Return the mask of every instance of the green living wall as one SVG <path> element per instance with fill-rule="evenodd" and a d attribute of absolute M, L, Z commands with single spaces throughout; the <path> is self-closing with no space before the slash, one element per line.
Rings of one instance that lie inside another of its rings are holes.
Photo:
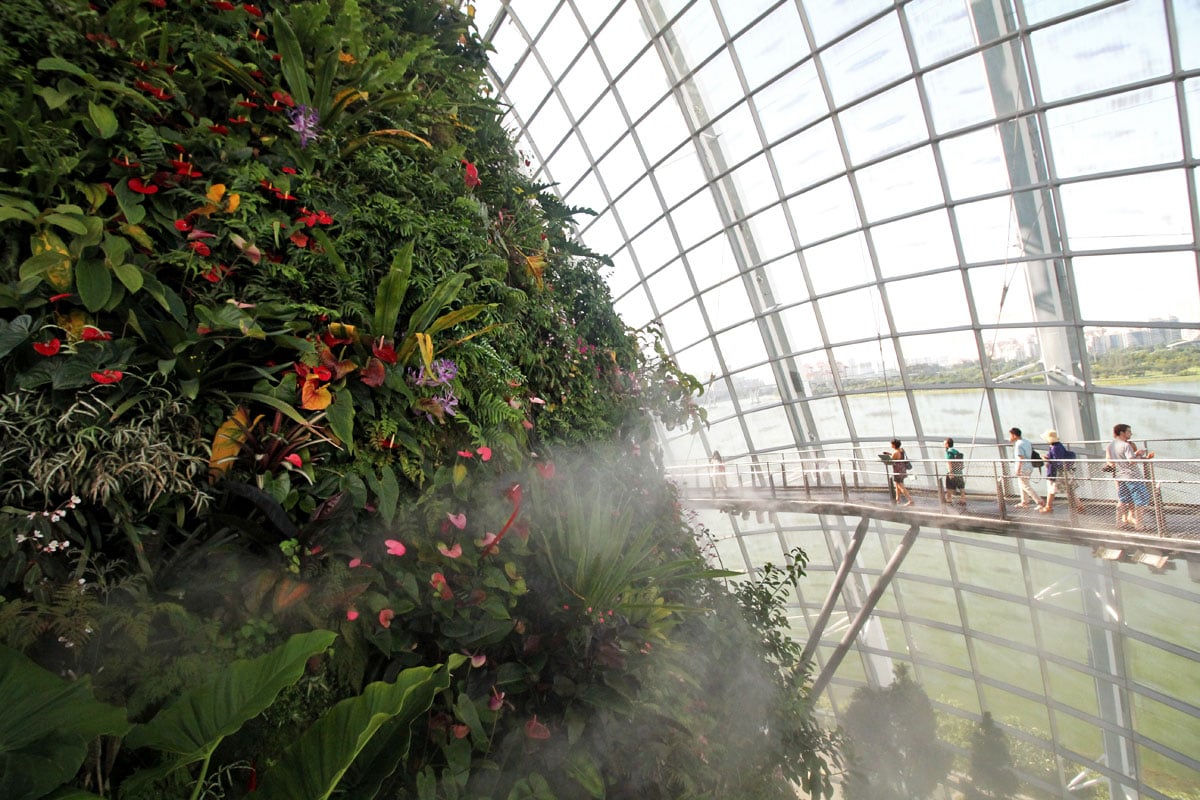
<path fill-rule="evenodd" d="M 598 271 L 606 261 L 570 240 L 572 210 L 531 179 L 482 80 L 486 54 L 466 8 L 423 0 L 241 4 L 192 0 L 5 0 L 0 22 L 0 488 L 0 796 L 7 798 L 393 797 L 446 798 L 788 797 L 794 784 L 827 794 L 836 744 L 814 724 L 780 606 L 786 580 L 728 588 L 702 557 L 703 534 L 682 515 L 657 460 L 653 426 L 699 425 L 696 382 L 663 356 L 653 331 L 631 332 L 619 321 Z M 796 554 L 787 579 L 803 574 L 803 554 Z"/>

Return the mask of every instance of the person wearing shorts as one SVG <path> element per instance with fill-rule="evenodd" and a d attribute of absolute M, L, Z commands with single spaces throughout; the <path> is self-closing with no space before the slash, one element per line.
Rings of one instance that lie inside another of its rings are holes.
<path fill-rule="evenodd" d="M 1117 481 L 1116 523 L 1119 528 L 1132 526 L 1135 531 L 1144 531 L 1143 519 L 1144 510 L 1150 503 L 1150 492 L 1141 469 L 1134 461 L 1153 458 L 1155 453 L 1137 447 L 1131 440 L 1132 434 L 1131 426 L 1122 423 L 1114 426 L 1113 431 L 1114 440 L 1105 449 L 1107 463 L 1114 465 L 1114 476 Z"/>
<path fill-rule="evenodd" d="M 963 458 L 963 453 L 954 447 L 954 440 L 946 437 L 944 444 L 947 462 L 947 473 L 944 480 L 946 492 L 946 502 L 952 503 L 956 492 L 958 497 L 958 502 L 964 509 L 967 504 L 965 492 L 965 484 Z"/>

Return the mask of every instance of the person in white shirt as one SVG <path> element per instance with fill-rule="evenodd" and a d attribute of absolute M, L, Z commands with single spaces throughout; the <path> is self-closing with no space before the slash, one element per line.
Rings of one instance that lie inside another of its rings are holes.
<path fill-rule="evenodd" d="M 1143 521 L 1144 510 L 1150 504 L 1150 490 L 1144 479 L 1144 472 L 1139 465 L 1134 464 L 1134 460 L 1154 458 L 1154 453 L 1137 447 L 1131 440 L 1132 434 L 1131 426 L 1122 423 L 1114 426 L 1113 431 L 1114 440 L 1105 448 L 1106 463 L 1114 466 L 1114 476 L 1117 481 L 1116 523 L 1118 528 L 1131 526 L 1138 531 L 1144 530 Z"/>

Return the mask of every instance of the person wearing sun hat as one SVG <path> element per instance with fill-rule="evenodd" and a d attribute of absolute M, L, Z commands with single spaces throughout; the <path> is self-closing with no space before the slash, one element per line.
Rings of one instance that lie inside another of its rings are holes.
<path fill-rule="evenodd" d="M 1074 498 L 1074 507 L 1076 512 L 1083 512 L 1083 503 L 1073 491 L 1072 474 L 1073 466 L 1070 462 L 1076 455 L 1063 445 L 1056 430 L 1050 429 L 1043 434 L 1043 439 L 1050 445 L 1044 458 L 1046 469 L 1047 496 L 1045 503 L 1039 510 L 1043 513 L 1051 513 L 1056 495 L 1060 490 L 1066 490 L 1069 498 Z"/>

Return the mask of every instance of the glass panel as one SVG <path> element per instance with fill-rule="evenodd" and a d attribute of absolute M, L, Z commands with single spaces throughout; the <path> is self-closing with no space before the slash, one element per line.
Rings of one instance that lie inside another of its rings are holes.
<path fill-rule="evenodd" d="M 765 157 L 759 156 L 748 163 L 736 169 L 730 176 L 736 189 L 743 210 L 749 213 L 780 201 L 776 190 L 773 173 L 770 165 Z M 786 225 L 783 225 L 783 233 L 787 235 Z"/>
<path fill-rule="evenodd" d="M 746 424 L 751 436 L 751 446 L 755 448 L 769 448 L 783 444 L 788 444 L 794 442 L 795 438 L 792 433 L 784 409 L 776 407 L 745 414 Z"/>
<path fill-rule="evenodd" d="M 809 401 L 808 405 L 816 423 L 816 429 L 813 433 L 824 441 L 844 441 L 849 440 L 849 428 L 840 401 L 835 398 L 828 398 Z"/>
<path fill-rule="evenodd" d="M 780 311 L 780 316 L 786 329 L 792 352 L 797 352 L 824 346 L 816 321 L 813 305 L 809 302 L 800 305 L 787 308 Z"/>
<path fill-rule="evenodd" d="M 662 314 L 663 330 L 669 334 L 674 347 L 681 347 L 691 344 L 699 338 L 707 335 L 706 328 L 700 310 L 699 304 L 693 299 L 673 310 Z M 670 307 L 655 296 L 656 302 L 660 310 Z"/>
<path fill-rule="evenodd" d="M 716 140 L 723 162 L 719 167 L 722 171 L 762 151 L 763 147 L 749 109 L 749 104 L 744 102 L 738 107 L 715 122 L 711 128 L 701 133 L 701 137 L 708 137 Z"/>
<path fill-rule="evenodd" d="M 799 240 L 803 243 L 815 242 L 860 227 L 853 194 L 848 179 L 843 176 L 788 200 L 788 207 L 797 228 Z"/>
<path fill-rule="evenodd" d="M 983 392 L 979 390 L 957 390 L 952 392 L 940 391 L 917 391 L 913 393 L 918 415 L 924 422 L 926 435 L 938 440 L 948 436 L 956 440 L 956 447 L 966 455 L 966 445 L 977 435 L 981 408 L 986 409 Z M 968 480 L 967 491 L 982 489 L 986 484 L 974 485 L 973 478 L 990 476 L 990 470 L 978 471 L 967 464 L 965 470 Z"/>
<path fill-rule="evenodd" d="M 619 7 L 614 15 L 595 38 L 596 49 L 607 66 L 610 74 L 616 78 L 625 68 L 646 45 L 648 40 L 637 5 L 633 3 L 625 3 Z"/>
<path fill-rule="evenodd" d="M 593 31 L 600 27 L 613 11 L 615 7 L 619 7 L 621 3 L 597 3 L 575 2 L 573 5 L 583 21 L 585 28 Z"/>
<path fill-rule="evenodd" d="M 707 380 L 718 371 L 718 360 L 711 340 L 706 338 L 689 348 L 676 352 L 675 358 L 680 367 L 686 372 L 699 377 L 703 380 Z"/>
<path fill-rule="evenodd" d="M 645 174 L 645 168 L 632 136 L 627 135 L 598 162 L 597 170 L 609 193 L 615 198 Z"/>
<path fill-rule="evenodd" d="M 1200 287 L 1196 279 L 1196 261 L 1193 252 L 1180 252 L 1081 257 L 1073 258 L 1073 269 L 1080 316 L 1084 319 L 1110 322 L 1125 321 L 1135 323 L 1147 320 L 1200 320 Z M 1146 344 L 1165 344 L 1183 339 L 1181 332 L 1162 331 L 1160 342 L 1148 332 Z M 1170 291 L 1164 292 L 1162 287 L 1170 287 Z"/>
<path fill-rule="evenodd" d="M 965 639 L 961 633 L 943 630 L 910 623 L 911 634 L 917 655 L 935 660 L 940 663 L 967 671 L 971 670 Z M 907 589 L 904 595 L 907 603 L 908 594 Z"/>
<path fill-rule="evenodd" d="M 1076 250 L 1190 244 L 1193 240 L 1185 174 L 1181 169 L 1162 172 L 1069 184 L 1061 188 L 1063 211 L 1070 246 Z"/>
<path fill-rule="evenodd" d="M 1082 614 L 1084 609 L 1080 595 L 1080 579 L 1078 566 L 1071 564 L 1062 564 L 1032 557 L 1028 562 L 1035 600 L 1048 605 Z M 1061 636 L 1047 637 L 1046 625 L 1053 625 L 1058 617 L 1049 611 L 1041 615 L 1044 638 L 1052 638 L 1056 641 L 1061 641 Z M 1056 646 L 1055 652 L 1060 652 Z"/>
<path fill-rule="evenodd" d="M 784 76 L 756 93 L 753 98 L 767 141 L 777 140 L 828 114 L 829 110 L 816 72 L 814 63 L 810 60 L 800 65 Z"/>
<path fill-rule="evenodd" d="M 1131 424 L 1136 423 L 1139 437 L 1153 439 L 1154 449 L 1159 458 L 1178 458 L 1195 459 L 1194 447 L 1185 442 L 1160 441 L 1178 437 L 1180 432 L 1194 431 L 1200 423 L 1200 406 L 1193 401 L 1200 395 L 1200 382 L 1192 376 L 1183 380 L 1171 377 L 1158 377 L 1139 380 L 1135 382 L 1121 381 L 1119 385 L 1124 389 L 1155 391 L 1188 395 L 1193 402 L 1176 402 L 1104 395 L 1096 395 L 1097 418 L 1103 421 L 1102 432 L 1107 440 L 1112 424 L 1124 420 Z M 1097 385 L 1109 384 L 1110 379 L 1098 380 Z"/>
<path fill-rule="evenodd" d="M 585 45 L 585 37 L 572 10 L 565 3 L 538 38 L 534 48 L 551 75 L 561 75 L 571 61 Z"/>
<path fill-rule="evenodd" d="M 692 143 L 686 142 L 653 170 L 653 175 L 658 184 L 668 208 L 677 204 L 702 187 L 706 179 L 706 174 Z"/>
<path fill-rule="evenodd" d="M 615 302 L 614 306 L 621 318 L 628 324 L 634 327 L 640 327 L 648 322 L 655 316 L 647 296 L 643 287 L 638 286 Z"/>
<path fill-rule="evenodd" d="M 1200 4 L 1190 0 L 1173 0 L 1172 6 L 1175 19 L 1175 26 L 1178 42 L 1178 51 L 1182 69 L 1188 70 L 1200 67 Z"/>
<path fill-rule="evenodd" d="M 746 320 L 753 314 L 752 306 L 739 280 L 731 283 L 720 285 L 702 295 L 702 300 L 714 329 L 721 329 Z"/>
<path fill-rule="evenodd" d="M 807 130 L 773 146 L 771 151 L 779 174 L 784 193 L 790 194 L 845 171 L 840 147 L 832 121 L 827 118 Z M 1200 91 L 1195 102 L 1200 103 Z"/>
<path fill-rule="evenodd" d="M 515 73 L 511 81 L 505 88 L 505 95 L 515 109 L 520 109 L 524 118 L 529 119 L 550 91 L 551 85 L 544 72 L 535 64 L 531 64 Z"/>
<path fill-rule="evenodd" d="M 947 211 L 943 208 L 924 214 L 875 227 L 871 231 L 881 273 L 885 278 L 956 265 L 958 260 Z"/>
<path fill-rule="evenodd" d="M 995 401 L 1002 428 L 1006 431 L 1013 426 L 1022 429 L 1029 438 L 1037 438 L 1039 429 L 1053 418 L 1050 406 L 1050 395 L 1042 391 L 1003 390 L 998 389 L 995 393 Z M 1005 457 L 1011 455 L 1011 448 L 1005 448 Z M 983 630 L 990 630 L 984 626 Z"/>
<path fill-rule="evenodd" d="M 586 173 L 590 165 L 578 137 L 573 134 L 569 134 L 553 155 L 548 160 L 546 166 L 547 171 L 550 175 L 567 176 L 577 176 Z"/>
<path fill-rule="evenodd" d="M 1011 197 L 997 197 L 956 206 L 953 210 L 966 263 L 996 261 L 1020 258 L 1023 252 L 1020 247 L 1020 229 Z"/>
<path fill-rule="evenodd" d="M 957 0 L 914 0 L 903 9 L 918 62 L 923 67 L 951 56 L 958 52 L 973 47 L 976 42 L 974 27 L 965 4 Z"/>
<path fill-rule="evenodd" d="M 655 190 L 655 186 L 649 178 L 644 178 L 615 201 L 613 205 L 628 235 L 636 235 L 663 215 L 664 211 Z M 666 258 L 656 263 L 642 263 L 643 269 L 648 271 L 662 265 Z M 673 255 L 677 252 L 673 246 L 673 240 L 668 237 L 667 242 L 671 249 Z"/>
<path fill-rule="evenodd" d="M 1039 694 L 1044 693 L 1040 678 L 1039 660 L 1035 654 L 1014 649 L 980 639 L 974 639 L 974 650 L 981 675 Z"/>
<path fill-rule="evenodd" d="M 867 19 L 873 14 L 892 4 L 887 0 L 806 0 L 804 6 L 816 41 L 821 44 L 850 29 L 855 25 Z"/>
<path fill-rule="evenodd" d="M 808 54 L 806 38 L 794 3 L 785 3 L 737 39 L 733 45 L 739 57 L 747 85 L 753 89 L 770 79 Z M 728 24 L 733 8 L 742 13 L 747 3 L 739 2 L 733 4 L 731 9 L 722 9 Z M 736 30 L 731 24 L 729 30 Z"/>
<path fill-rule="evenodd" d="M 709 117 L 715 117 L 745 98 L 745 92 L 737 75 L 730 53 L 726 50 L 719 53 L 691 76 L 699 90 L 699 96 L 703 98 L 705 111 Z"/>
<path fill-rule="evenodd" d="M 885 16 L 830 47 L 823 55 L 822 61 L 835 105 L 842 106 L 912 72 L 897 15 L 893 13 Z"/>
<path fill-rule="evenodd" d="M 750 249 L 757 263 L 767 262 L 794 251 L 795 247 L 782 206 L 777 205 L 758 213 L 746 221 L 744 228 L 748 228 Z"/>
<path fill-rule="evenodd" d="M 804 283 L 804 270 L 797 256 L 792 253 L 783 258 L 765 266 L 762 270 L 774 293 L 773 301 L 777 305 L 785 305 L 808 299 L 810 296 Z M 755 274 L 755 279 L 759 281 L 759 276 Z"/>
<path fill-rule="evenodd" d="M 906 615 L 913 618 L 945 623 L 957 627 L 961 626 L 957 605 L 954 600 L 953 591 L 949 588 L 925 583 L 910 579 L 905 579 L 902 584 L 898 584 Z"/>
<path fill-rule="evenodd" d="M 658 54 L 654 48 L 650 48 L 641 55 L 617 81 L 616 86 L 618 96 L 627 110 L 630 119 L 636 121 L 657 102 L 669 93 L 670 85 Z M 602 46 L 599 52 L 606 54 Z M 616 71 L 610 68 L 610 74 Z"/>
<path fill-rule="evenodd" d="M 961 274 L 955 271 L 889 283 L 886 288 L 894 330 L 900 332 L 923 330 L 941 327 L 968 326 L 971 322 L 964 292 Z"/>
<path fill-rule="evenodd" d="M 964 677 L 922 665 L 919 674 L 919 681 L 931 699 L 977 714 L 980 713 L 977 689 L 973 680 L 969 677 Z"/>
<path fill-rule="evenodd" d="M 989 127 L 942 141 L 939 146 L 950 197 L 957 200 L 978 195 L 1010 189 L 1010 178 L 998 128 Z"/>
<path fill-rule="evenodd" d="M 996 114 L 995 104 L 990 90 L 983 54 L 976 53 L 928 73 L 923 78 L 934 130 L 941 134 L 995 118 Z M 1006 53 L 990 53 L 1004 60 L 1000 63 L 1010 64 Z M 994 51 L 1011 50 L 1011 45 L 1004 44 L 991 49 Z"/>
<path fill-rule="evenodd" d="M 903 337 L 900 341 L 900 347 L 906 359 L 909 381 L 918 384 L 981 384 L 982 374 L 979 367 L 975 335 L 970 331 L 959 331 Z"/>
<path fill-rule="evenodd" d="M 723 223 L 710 192 L 705 190 L 687 200 L 674 210 L 671 215 L 676 225 L 683 248 L 689 249 L 723 228 Z"/>
<path fill-rule="evenodd" d="M 741 406 L 744 410 L 779 404 L 780 400 L 771 364 L 764 364 L 738 373 L 732 377 Z M 757 438 L 757 426 L 749 425 L 751 435 Z M 756 441 L 758 447 L 768 446 L 764 442 Z M 790 434 L 786 441 L 791 441 Z"/>
<path fill-rule="evenodd" d="M 654 272 L 667 262 L 677 259 L 678 250 L 674 242 L 674 237 L 666 220 L 659 220 L 634 239 L 631 244 L 642 270 L 646 273 Z M 686 276 L 682 271 L 682 265 L 675 263 L 670 269 L 663 271 L 675 278 L 676 282 L 688 283 Z"/>
<path fill-rule="evenodd" d="M 893 392 L 847 396 L 847 402 L 858 438 L 875 438 L 882 443 L 898 436 L 903 440 L 911 440 L 915 435 L 915 425 L 912 420 L 911 413 L 902 393 Z M 847 386 L 853 384 L 855 380 L 846 380 Z"/>
<path fill-rule="evenodd" d="M 703 289 L 723 281 L 738 274 L 738 266 L 727 238 L 722 236 L 713 238 L 701 244 L 686 254 L 686 259 L 698 287 Z"/>
<path fill-rule="evenodd" d="M 860 164 L 928 139 L 929 136 L 915 82 L 909 81 L 899 86 L 844 110 L 841 114 L 843 133 L 852 164 Z"/>
<path fill-rule="evenodd" d="M 864 234 L 860 231 L 804 250 L 803 254 L 813 290 L 819 294 L 828 293 L 848 286 L 875 282 L 875 274 Z"/>
<path fill-rule="evenodd" d="M 763 342 L 761 333 L 756 322 L 751 322 L 720 334 L 716 337 L 727 367 L 731 372 L 744 367 L 761 363 L 767 361 L 767 355 Z"/>
<path fill-rule="evenodd" d="M 926 146 L 859 170 L 855 175 L 867 220 L 872 221 L 897 216 L 920 209 L 943 204 L 943 196 L 931 147 Z"/>
<path fill-rule="evenodd" d="M 496 73 L 501 81 L 506 81 L 518 58 L 526 52 L 527 44 L 522 34 L 515 24 L 510 19 L 506 19 L 500 26 L 490 40 L 496 51 L 489 54 L 489 65 Z"/>
<path fill-rule="evenodd" d="M 607 80 L 594 53 L 590 48 L 583 52 L 580 58 L 560 83 L 560 88 L 564 101 L 573 117 L 579 119 L 596 100 L 597 93 L 607 88 Z M 612 93 L 605 91 L 605 98 L 612 103 Z"/>
<path fill-rule="evenodd" d="M 712 6 L 707 3 L 696 3 L 671 26 L 666 35 L 672 46 L 680 48 L 687 63 L 697 64 L 724 44 L 722 33 L 713 14 Z"/>
<path fill-rule="evenodd" d="M 886 323 L 880 298 L 877 287 L 872 286 L 823 298 L 818 303 L 829 341 L 838 342 L 863 339 L 886 334 Z M 878 363 L 878 353 L 871 357 Z"/>
<path fill-rule="evenodd" d="M 966 586 L 1006 591 L 1023 583 L 1019 560 L 1013 545 L 1004 542 L 1004 548 L 990 546 L 997 543 L 995 537 L 989 537 L 986 542 L 968 544 L 953 542 L 951 547 L 960 582 Z M 986 625 L 988 615 L 977 621 L 972 613 L 968 613 L 967 620 L 972 629 L 991 631 Z M 986 458 L 991 455 L 980 452 L 968 452 L 962 441 L 955 445 L 965 452 L 968 458 Z M 968 589 L 967 594 L 972 597 L 979 596 Z"/>
<path fill-rule="evenodd" d="M 636 127 L 636 134 L 650 164 L 656 164 L 665 157 L 690 135 L 678 104 L 673 97 L 668 97 L 656 106 Z"/>
<path fill-rule="evenodd" d="M 1175 599 L 1170 599 L 1155 587 L 1129 581 L 1121 583 L 1121 597 L 1124 616 L 1123 623 L 1131 629 L 1195 651 L 1200 651 L 1200 625 L 1181 625 L 1181 602 Z M 1134 428 L 1140 438 L 1151 434 L 1145 423 L 1150 420 L 1138 419 Z M 1189 589 L 1194 602 L 1185 607 L 1194 614 L 1195 608 L 1195 586 Z M 1174 580 L 1180 583 L 1186 583 L 1177 575 Z M 1139 575 L 1146 571 L 1140 570 Z"/>
<path fill-rule="evenodd" d="M 1200 152 L 1200 78 L 1193 78 L 1184 82 L 1184 89 L 1188 115 L 1188 125 L 1190 130 L 1191 150 L 1193 154 Z"/>
<path fill-rule="evenodd" d="M 1171 67 L 1162 0 L 1131 0 L 1036 32 L 1030 35 L 1043 100 L 1048 102 L 1167 74 Z"/>
<path fill-rule="evenodd" d="M 1035 643 L 1029 609 L 1023 604 L 981 594 L 968 590 L 963 592 L 963 598 L 967 611 L 967 619 L 971 631 L 981 631 L 1000 636 L 1009 641 L 1033 647 Z M 1009 578 L 1002 590 L 1022 589 L 1023 585 L 1019 565 L 1006 561 L 991 568 L 1002 570 Z M 1029 688 L 1040 693 L 1040 686 L 1030 686 Z M 1016 684 L 1025 687 L 1023 681 Z M 997 575 L 990 581 L 995 582 Z"/>
<path fill-rule="evenodd" d="M 1198 687 L 1195 661 L 1182 655 L 1178 655 L 1135 639 L 1126 639 L 1124 647 L 1130 678 L 1168 696 L 1190 702 L 1195 699 Z M 1200 725 L 1200 721 L 1194 721 L 1195 725 Z"/>
<path fill-rule="evenodd" d="M 1055 170 L 1062 178 L 1175 161 L 1182 157 L 1177 101 L 1173 85 L 1159 85 L 1128 93 L 1046 111 L 1048 132 L 1055 161 Z"/>

